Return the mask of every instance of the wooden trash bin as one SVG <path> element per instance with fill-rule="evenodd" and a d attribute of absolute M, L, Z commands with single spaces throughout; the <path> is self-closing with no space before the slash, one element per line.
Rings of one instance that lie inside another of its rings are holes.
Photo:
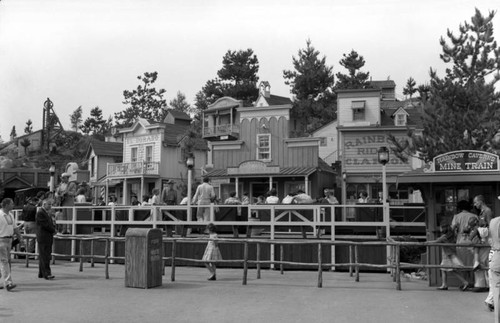
<path fill-rule="evenodd" d="M 125 238 L 125 286 L 137 288 L 149 288 L 161 286 L 162 282 L 163 265 L 162 258 L 163 253 L 162 232 L 160 229 L 131 228 L 127 230 Z"/>

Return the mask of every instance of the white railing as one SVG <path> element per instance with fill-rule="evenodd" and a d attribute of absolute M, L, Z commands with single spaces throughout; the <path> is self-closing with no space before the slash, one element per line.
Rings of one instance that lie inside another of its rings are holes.
<path fill-rule="evenodd" d="M 187 220 L 188 206 L 142 206 L 138 207 L 126 206 L 90 206 L 54 207 L 54 210 L 71 209 L 67 220 L 57 220 L 57 225 L 70 225 L 72 233 L 97 234 L 104 234 L 113 237 L 124 234 L 121 229 L 131 227 L 169 227 L 178 226 L 195 227 L 206 226 L 210 221 L 219 227 L 227 226 L 252 228 L 256 227 L 263 228 L 264 232 L 271 240 L 281 235 L 300 234 L 306 238 L 308 227 L 314 237 L 329 236 L 331 241 L 346 239 L 378 240 L 400 234 L 409 235 L 406 230 L 411 230 L 413 238 L 426 240 L 425 219 L 425 206 L 387 206 L 390 212 L 383 212 L 384 205 L 321 205 L 317 204 L 309 205 L 252 205 L 240 206 L 211 204 L 209 221 L 197 221 L 194 214 L 191 220 Z M 111 256 L 115 255 L 115 244 L 111 241 L 110 252 Z M 72 241 L 71 246 L 72 254 L 76 253 L 76 241 Z M 20 222 L 20 210 L 15 210 L 16 221 Z M 245 215 L 257 214 L 259 218 L 249 218 Z M 274 245 L 270 251 L 271 259 L 274 259 Z M 332 264 L 335 258 L 335 248 L 332 248 Z M 198 208 L 192 205 L 192 210 Z"/>
<path fill-rule="evenodd" d="M 159 162 L 129 162 L 127 163 L 111 163 L 107 165 L 107 176 L 110 177 L 120 176 L 135 175 L 159 175 Z"/>
<path fill-rule="evenodd" d="M 239 133 L 240 131 L 240 127 L 239 125 L 231 124 L 222 124 L 224 125 L 219 125 L 212 127 L 205 127 L 203 130 L 203 135 L 205 136 L 209 136 L 228 135 L 234 133 Z"/>

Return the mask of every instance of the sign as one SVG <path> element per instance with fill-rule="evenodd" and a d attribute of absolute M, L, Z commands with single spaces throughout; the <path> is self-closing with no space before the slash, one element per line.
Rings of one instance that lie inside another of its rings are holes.
<path fill-rule="evenodd" d="M 228 176 L 229 175 L 255 174 L 279 174 L 280 170 L 279 166 L 268 166 L 264 163 L 260 161 L 245 161 L 240 164 L 239 167 L 232 167 L 227 169 Z"/>
<path fill-rule="evenodd" d="M 154 134 L 152 135 L 140 136 L 125 138 L 125 143 L 130 145 L 131 144 L 140 144 L 151 143 L 160 141 L 161 138 L 159 134 Z"/>
<path fill-rule="evenodd" d="M 437 172 L 456 172 L 491 171 L 499 171 L 499 156 L 491 153 L 479 151 L 468 151 L 464 150 L 462 151 L 454 151 L 437 156 L 433 159 L 434 171 Z"/>

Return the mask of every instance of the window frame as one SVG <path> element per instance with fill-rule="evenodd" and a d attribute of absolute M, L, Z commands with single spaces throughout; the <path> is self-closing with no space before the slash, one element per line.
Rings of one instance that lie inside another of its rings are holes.
<path fill-rule="evenodd" d="M 272 144 L 271 141 L 271 134 L 267 133 L 265 134 L 257 134 L 256 141 L 257 146 L 256 153 L 256 160 L 263 161 L 271 161 Z M 268 146 L 265 147 L 261 147 L 260 142 L 261 144 L 260 138 L 263 138 L 267 136 Z M 269 156 L 266 158 L 261 158 L 261 154 L 266 154 Z M 267 150 L 267 152 L 266 152 L 262 150 Z"/>
<path fill-rule="evenodd" d="M 130 160 L 132 162 L 137 162 L 138 160 L 138 147 L 131 147 L 131 151 Z"/>
<path fill-rule="evenodd" d="M 153 145 L 149 145 L 145 146 L 145 157 L 144 155 L 145 162 L 153 162 L 153 156 L 154 154 L 153 150 Z M 148 150 L 150 150 L 150 155 L 148 155 Z"/>

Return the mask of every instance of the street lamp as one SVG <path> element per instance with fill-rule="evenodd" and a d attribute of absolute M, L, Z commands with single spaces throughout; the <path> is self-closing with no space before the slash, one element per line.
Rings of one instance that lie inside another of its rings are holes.
<path fill-rule="evenodd" d="M 186 161 L 186 165 L 188 169 L 188 178 L 187 197 L 188 197 L 187 202 L 188 209 L 187 212 L 187 220 L 190 221 L 192 220 L 191 199 L 192 201 L 192 170 L 194 166 L 194 160 L 193 156 L 189 156 Z"/>
<path fill-rule="evenodd" d="M 387 147 L 384 146 L 379 148 L 378 153 L 378 161 L 382 166 L 382 197 L 383 221 L 387 224 L 386 230 L 386 234 L 389 235 L 389 225 L 388 227 L 389 219 L 389 210 L 387 204 L 387 195 L 386 172 L 386 165 L 389 161 L 389 151 Z"/>
<path fill-rule="evenodd" d="M 50 168 L 49 167 L 50 178 L 50 182 L 49 186 L 50 192 L 54 192 L 55 190 L 55 173 L 56 167 L 55 169 L 55 164 L 56 163 L 52 162 Z"/>

